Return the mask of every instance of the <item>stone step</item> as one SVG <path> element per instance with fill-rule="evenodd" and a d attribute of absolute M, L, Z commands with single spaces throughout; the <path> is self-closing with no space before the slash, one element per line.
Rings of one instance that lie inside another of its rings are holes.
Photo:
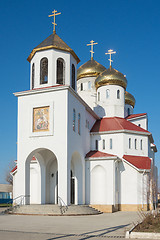
<path fill-rule="evenodd" d="M 62 215 L 62 211 L 63 211 L 63 215 L 94 215 L 103 213 L 87 205 L 71 205 L 67 207 L 69 208 L 62 207 L 62 209 L 57 205 L 48 204 L 44 205 L 33 204 L 31 205 L 25 205 L 13 208 L 13 209 L 8 212 L 10 213 L 19 214 L 23 214 L 42 215 Z"/>

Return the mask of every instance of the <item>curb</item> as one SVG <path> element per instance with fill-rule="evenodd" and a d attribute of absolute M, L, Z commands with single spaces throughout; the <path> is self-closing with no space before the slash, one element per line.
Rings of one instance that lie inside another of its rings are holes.
<path fill-rule="evenodd" d="M 146 239 L 160 239 L 160 233 L 154 233 L 140 232 L 133 232 L 127 231 L 125 237 L 126 238 L 143 239 L 143 238 Z"/>

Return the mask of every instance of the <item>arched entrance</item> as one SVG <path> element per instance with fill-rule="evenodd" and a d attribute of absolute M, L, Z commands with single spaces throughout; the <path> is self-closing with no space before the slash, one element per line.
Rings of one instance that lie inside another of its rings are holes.
<path fill-rule="evenodd" d="M 58 168 L 57 159 L 54 153 L 51 151 L 47 149 L 41 148 L 42 149 L 37 149 L 32 152 L 28 157 L 26 161 L 25 168 L 25 180 L 26 182 L 25 187 L 25 195 L 31 196 L 28 198 L 26 198 L 26 204 L 46 204 L 52 203 L 50 204 L 55 204 L 57 203 L 58 195 Z"/>
<path fill-rule="evenodd" d="M 83 169 L 81 157 L 79 153 L 78 152 L 74 152 L 76 153 L 73 153 L 71 160 L 70 179 L 70 203 L 73 204 L 83 204 Z"/>

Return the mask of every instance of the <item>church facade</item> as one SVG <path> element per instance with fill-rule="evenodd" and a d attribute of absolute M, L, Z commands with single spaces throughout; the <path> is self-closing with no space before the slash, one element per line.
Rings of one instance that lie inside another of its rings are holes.
<path fill-rule="evenodd" d="M 26 196 L 24 204 L 58 204 L 59 198 L 67 205 L 73 204 L 77 205 L 82 204 L 90 205 L 104 212 L 123 211 L 136 211 L 141 208 L 146 210 L 156 199 L 154 193 L 156 189 L 156 168 L 154 164 L 155 153 L 157 150 L 152 135 L 148 130 L 148 119 L 146 113 L 138 114 L 133 113 L 135 102 L 135 97 L 126 91 L 127 81 L 125 76 L 111 66 L 107 69 L 92 58 L 77 69 L 77 65 L 80 60 L 72 49 L 54 32 L 31 52 L 28 58 L 30 65 L 30 90 L 13 94 L 18 98 L 18 129 L 17 152 L 17 166 L 12 170 L 13 180 L 13 192 L 14 198 L 22 195 Z"/>

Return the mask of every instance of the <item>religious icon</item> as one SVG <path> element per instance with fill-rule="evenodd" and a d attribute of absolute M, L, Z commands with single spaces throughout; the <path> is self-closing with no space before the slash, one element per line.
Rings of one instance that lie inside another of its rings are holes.
<path fill-rule="evenodd" d="M 49 108 L 48 106 L 46 107 L 34 108 L 33 111 L 33 132 L 45 131 L 49 131 Z"/>

